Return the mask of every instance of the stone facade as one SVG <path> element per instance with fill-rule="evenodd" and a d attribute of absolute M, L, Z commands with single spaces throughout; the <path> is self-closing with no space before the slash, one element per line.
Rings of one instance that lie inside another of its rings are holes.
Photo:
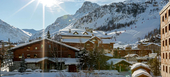
<path fill-rule="evenodd" d="M 162 77 L 170 77 L 170 46 L 169 48 L 170 44 L 170 35 L 169 37 L 170 33 L 170 2 L 168 2 L 163 8 L 160 12 L 159 15 L 160 13 L 161 27 L 160 25 L 161 31 L 161 73 Z"/>

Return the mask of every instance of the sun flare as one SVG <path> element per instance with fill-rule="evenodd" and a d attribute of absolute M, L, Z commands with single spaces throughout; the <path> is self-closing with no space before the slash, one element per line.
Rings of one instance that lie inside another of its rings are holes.
<path fill-rule="evenodd" d="M 59 3 L 57 3 L 57 0 L 56 0 L 40 0 L 38 1 L 47 7 L 51 7 Z"/>

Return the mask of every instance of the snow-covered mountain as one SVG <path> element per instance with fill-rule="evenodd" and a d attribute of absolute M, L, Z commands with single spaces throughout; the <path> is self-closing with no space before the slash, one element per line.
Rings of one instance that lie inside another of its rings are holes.
<path fill-rule="evenodd" d="M 21 29 L 23 30 L 27 32 L 28 32 L 33 35 L 34 34 L 40 31 L 42 30 L 40 30 L 28 29 Z"/>
<path fill-rule="evenodd" d="M 101 30 L 105 32 L 109 35 L 112 35 L 114 38 L 116 43 L 122 43 L 120 44 L 129 43 L 134 43 L 140 38 L 142 39 L 147 33 L 155 29 L 155 28 L 159 28 L 160 24 L 160 20 L 159 11 L 164 7 L 162 6 L 166 5 L 167 0 L 125 0 L 124 2 L 114 3 L 109 4 L 107 5 L 99 6 L 98 4 L 89 2 L 85 2 L 79 10 L 73 15 L 67 15 L 57 18 L 57 19 L 54 23 L 50 25 L 45 29 L 45 33 L 49 30 L 52 36 L 56 34 L 61 29 L 72 29 L 74 28 L 79 29 L 83 29 L 86 27 L 92 28 L 96 30 Z M 42 36 L 42 32 L 38 32 L 29 39 L 32 39 Z"/>
<path fill-rule="evenodd" d="M 80 8 L 79 9 L 74 15 L 65 15 L 58 18 L 57 18 L 55 22 L 50 25 L 44 30 L 44 33 L 47 33 L 47 31 L 50 31 L 51 35 L 55 35 L 59 30 L 65 28 L 66 27 L 70 27 L 67 25 L 69 25 L 75 22 L 80 18 L 84 16 L 95 9 L 101 6 L 97 5 L 99 4 L 93 3 L 87 1 L 85 2 L 84 2 L 83 6 Z M 38 32 L 32 36 L 31 35 L 30 39 L 34 39 L 42 36 L 43 32 L 43 31 L 40 31 Z"/>
<path fill-rule="evenodd" d="M 31 35 L 32 34 L 30 34 L 27 32 L 18 28 L 16 28 L 13 26 L 12 26 L 1 20 L 0 21 L 0 40 L 7 41 L 8 41 L 8 37 L 9 38 L 11 42 L 24 42 L 28 40 Z"/>

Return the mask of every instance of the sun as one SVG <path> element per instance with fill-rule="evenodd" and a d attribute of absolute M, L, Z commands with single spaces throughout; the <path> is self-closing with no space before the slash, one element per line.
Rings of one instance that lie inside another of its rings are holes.
<path fill-rule="evenodd" d="M 43 4 L 43 5 L 47 7 L 51 7 L 57 4 L 57 0 L 39 0 L 39 2 Z"/>

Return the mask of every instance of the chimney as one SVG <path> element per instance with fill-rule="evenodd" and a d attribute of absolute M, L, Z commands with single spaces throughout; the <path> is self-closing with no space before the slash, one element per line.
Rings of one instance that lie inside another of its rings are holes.
<path fill-rule="evenodd" d="M 69 33 L 71 33 L 71 29 L 69 29 Z"/>

